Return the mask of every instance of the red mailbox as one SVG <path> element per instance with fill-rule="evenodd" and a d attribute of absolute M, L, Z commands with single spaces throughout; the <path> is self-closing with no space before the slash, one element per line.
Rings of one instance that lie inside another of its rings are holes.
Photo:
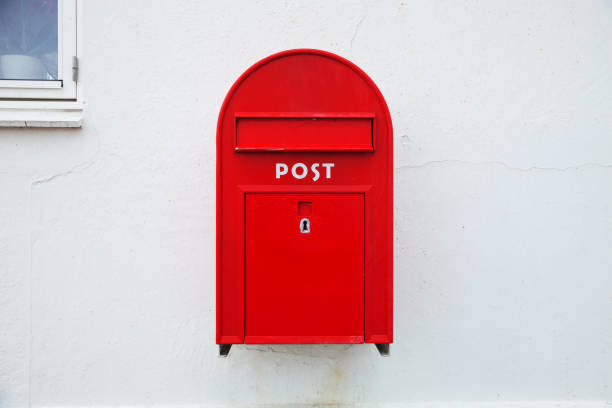
<path fill-rule="evenodd" d="M 299 49 L 277 53 L 257 62 L 238 79 L 227 94 L 220 111 L 217 128 L 217 320 L 216 340 L 222 355 L 227 355 L 232 344 L 375 343 L 383 355 L 392 341 L 393 239 L 392 125 L 389 112 L 382 95 L 372 80 L 354 64 L 336 55 L 319 50 Z"/>

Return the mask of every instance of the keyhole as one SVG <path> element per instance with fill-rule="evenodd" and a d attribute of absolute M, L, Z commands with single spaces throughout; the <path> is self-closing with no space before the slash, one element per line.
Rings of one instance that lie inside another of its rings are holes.
<path fill-rule="evenodd" d="M 309 219 L 305 218 L 304 218 L 300 220 L 300 232 L 303 233 L 310 233 L 310 223 Z"/>

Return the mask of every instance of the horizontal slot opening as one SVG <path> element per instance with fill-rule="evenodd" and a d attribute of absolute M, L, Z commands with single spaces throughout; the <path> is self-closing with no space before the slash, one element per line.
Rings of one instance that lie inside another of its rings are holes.
<path fill-rule="evenodd" d="M 252 113 L 252 114 L 236 114 L 236 151 L 373 151 L 373 114 L 349 113 L 323 114 L 274 114 Z"/>

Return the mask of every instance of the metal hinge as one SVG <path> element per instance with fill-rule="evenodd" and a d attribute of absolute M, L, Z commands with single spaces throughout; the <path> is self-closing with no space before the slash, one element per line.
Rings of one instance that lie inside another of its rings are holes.
<path fill-rule="evenodd" d="M 77 56 L 73 56 L 72 59 L 72 80 L 76 82 L 78 80 L 79 64 L 78 58 Z"/>

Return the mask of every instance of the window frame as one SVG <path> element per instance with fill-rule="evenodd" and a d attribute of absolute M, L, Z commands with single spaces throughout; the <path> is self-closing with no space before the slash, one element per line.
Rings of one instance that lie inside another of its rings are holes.
<path fill-rule="evenodd" d="M 0 98 L 5 99 L 9 98 L 13 99 L 76 99 L 77 87 L 76 82 L 73 78 L 73 57 L 77 57 L 77 0 L 58 0 L 58 80 L 0 80 Z"/>
<path fill-rule="evenodd" d="M 82 18 L 83 0 L 58 0 L 58 80 L 0 80 L 0 127 L 80 127 L 82 120 L 83 98 L 83 86 L 79 81 L 78 74 L 82 43 Z"/>

